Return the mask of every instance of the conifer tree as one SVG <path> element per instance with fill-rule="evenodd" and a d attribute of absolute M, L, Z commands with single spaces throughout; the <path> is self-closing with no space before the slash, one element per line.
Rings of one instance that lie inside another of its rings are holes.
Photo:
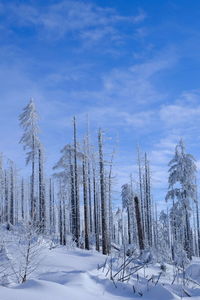
<path fill-rule="evenodd" d="M 166 196 L 166 200 L 172 199 L 173 203 L 171 214 L 172 218 L 173 240 L 173 246 L 178 243 L 182 244 L 182 245 L 188 256 L 191 260 L 192 252 L 192 247 L 190 222 L 191 202 L 196 200 L 196 186 L 195 182 L 196 178 L 196 170 L 195 159 L 191 154 L 187 154 L 185 150 L 185 146 L 182 139 L 181 139 L 175 149 L 175 154 L 173 158 L 169 163 L 170 168 L 169 171 L 169 188 L 168 192 Z M 185 239 L 181 240 L 182 236 Z"/>
<path fill-rule="evenodd" d="M 31 176 L 31 193 L 30 198 L 31 208 L 31 212 L 30 214 L 32 222 L 36 225 L 36 216 L 37 218 L 36 211 L 37 202 L 36 199 L 35 183 L 36 179 L 36 159 L 37 159 L 40 142 L 38 134 L 39 131 L 38 126 L 38 116 L 35 105 L 35 104 L 32 98 L 26 107 L 25 107 L 19 117 L 20 124 L 24 132 L 19 142 L 23 144 L 23 146 L 24 150 L 28 150 L 26 160 L 26 164 L 27 164 L 31 163 L 32 167 Z"/>

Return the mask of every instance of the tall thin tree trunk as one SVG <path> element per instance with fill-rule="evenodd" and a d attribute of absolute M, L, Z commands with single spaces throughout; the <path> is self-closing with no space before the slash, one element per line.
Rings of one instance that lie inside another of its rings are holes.
<path fill-rule="evenodd" d="M 49 209 L 49 216 L 50 230 L 50 234 L 55 233 L 55 207 L 54 190 L 54 183 L 53 183 L 51 178 L 50 177 L 49 184 L 49 204 L 50 202 Z"/>
<path fill-rule="evenodd" d="M 21 214 L 23 221 L 25 216 L 24 207 L 24 180 L 22 177 L 21 186 Z"/>
<path fill-rule="evenodd" d="M 89 206 L 89 216 L 90 232 L 92 235 L 93 231 L 93 225 L 92 210 L 92 202 L 91 187 L 91 183 L 90 168 L 90 164 L 88 160 L 88 190 Z"/>
<path fill-rule="evenodd" d="M 87 114 L 87 128 L 86 145 L 87 161 L 87 167 L 88 175 L 87 173 L 88 183 L 88 190 L 89 208 L 89 218 L 90 234 L 94 233 L 93 232 L 93 224 L 92 207 L 92 199 L 91 182 L 91 172 L 90 157 L 91 159 L 90 150 L 90 137 L 89 122 L 89 118 Z"/>
<path fill-rule="evenodd" d="M 112 202 L 112 169 L 113 165 L 114 151 L 113 151 L 110 164 L 109 176 L 108 177 L 108 198 L 109 204 L 108 202 L 109 216 L 109 253 L 111 250 L 111 245 L 113 238 L 113 219 Z"/>
<path fill-rule="evenodd" d="M 84 206 L 84 224 L 85 242 L 85 249 L 89 250 L 89 230 L 88 225 L 89 221 L 88 208 L 88 203 L 87 186 L 86 169 L 86 161 L 85 154 L 83 158 L 83 163 L 82 167 L 83 171 L 83 188 Z"/>
<path fill-rule="evenodd" d="M 191 250 L 191 241 L 190 230 L 190 226 L 188 212 L 185 204 L 185 224 L 186 222 L 185 227 L 186 225 L 185 230 L 185 249 L 189 259 L 191 260 L 192 259 Z"/>
<path fill-rule="evenodd" d="M 195 203 L 196 207 L 196 218 L 197 234 L 197 255 L 200 256 L 200 228 L 199 213 L 199 200 L 198 198 L 197 183 L 195 178 L 196 192 L 196 199 Z"/>
<path fill-rule="evenodd" d="M 9 222 L 9 198 L 8 200 L 9 196 L 8 183 L 8 177 L 7 170 L 5 170 L 5 222 Z"/>
<path fill-rule="evenodd" d="M 130 206 L 128 205 L 127 209 L 128 223 L 128 244 L 130 245 L 132 243 L 131 234 L 131 222 L 130 218 L 131 220 L 130 213 Z"/>
<path fill-rule="evenodd" d="M 197 237 L 198 251 L 198 256 L 200 256 L 200 228 L 199 215 L 199 211 L 198 198 L 196 201 L 196 212 L 197 226 Z"/>
<path fill-rule="evenodd" d="M 60 195 L 59 196 L 60 200 L 59 198 L 59 232 L 60 240 L 60 244 L 63 245 L 63 214 L 62 199 L 62 190 L 61 179 L 59 182 Z"/>
<path fill-rule="evenodd" d="M 109 254 L 108 243 L 108 233 L 107 214 L 107 206 L 106 199 L 105 186 L 104 169 L 103 150 L 103 146 L 102 133 L 100 129 L 99 132 L 98 138 L 99 150 L 99 159 L 100 177 L 100 181 L 101 201 L 101 207 L 102 227 L 102 253 L 106 255 Z"/>
<path fill-rule="evenodd" d="M 138 197 L 134 197 L 135 209 L 136 220 L 137 224 L 137 228 L 138 236 L 139 246 L 140 250 L 143 250 L 144 248 L 144 241 L 143 234 L 142 223 L 141 216 L 140 212 L 139 201 Z"/>
<path fill-rule="evenodd" d="M 96 175 L 95 168 L 93 165 L 93 195 L 94 211 L 94 225 L 95 233 L 96 249 L 98 251 L 100 251 L 99 232 L 99 228 L 98 215 L 98 205 L 97 201 L 98 201 L 96 189 Z M 94 160 L 93 163 L 94 164 L 95 164 Z"/>
<path fill-rule="evenodd" d="M 36 224 L 36 207 L 35 190 L 35 139 L 33 135 L 32 138 L 32 167 L 31 184 L 31 195 L 30 199 L 31 203 L 31 219 L 34 225 Z"/>
<path fill-rule="evenodd" d="M 70 202 L 71 210 L 71 220 L 70 225 L 71 223 L 71 229 L 73 240 L 76 241 L 76 210 L 75 193 L 75 189 L 74 176 L 75 172 L 74 171 L 74 167 L 72 161 L 72 153 L 71 148 L 69 152 L 69 156 L 70 174 L 70 192 L 71 204 Z M 73 152 L 74 154 L 74 149 Z"/>
<path fill-rule="evenodd" d="M 145 225 L 144 208 L 144 201 L 143 196 L 142 179 L 142 174 L 141 161 L 140 150 L 138 145 L 137 149 L 138 159 L 138 167 L 139 183 L 140 199 L 140 205 L 141 215 L 143 231 L 143 238 L 145 239 L 144 235 L 145 233 Z"/>
<path fill-rule="evenodd" d="M 10 222 L 13 226 L 14 224 L 14 175 L 13 164 L 11 161 L 10 174 L 10 218 L 9 216 Z"/>
<path fill-rule="evenodd" d="M 77 136 L 76 129 L 76 120 L 75 116 L 73 120 L 74 130 L 74 172 L 75 194 L 75 198 L 76 216 L 76 241 L 77 247 L 79 247 L 80 231 L 80 210 L 79 195 L 78 176 L 77 159 L 77 139 L 76 134 Z"/>
<path fill-rule="evenodd" d="M 45 205 L 45 192 L 43 168 L 43 163 L 42 152 L 41 148 L 39 148 L 38 152 L 39 158 L 38 156 L 39 162 L 39 220 L 40 224 L 39 224 L 41 232 L 44 233 L 45 229 L 45 224 L 46 218 L 45 220 L 46 215 L 45 210 L 46 210 Z"/>
<path fill-rule="evenodd" d="M 62 221 L 63 225 L 63 245 L 66 245 L 66 205 L 64 197 L 64 196 L 63 194 L 62 201 L 62 208 L 63 214 L 62 212 L 63 218 L 63 223 Z"/>

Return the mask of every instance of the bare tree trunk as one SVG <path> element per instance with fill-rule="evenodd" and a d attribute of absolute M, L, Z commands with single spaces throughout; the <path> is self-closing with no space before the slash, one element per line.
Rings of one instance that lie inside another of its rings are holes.
<path fill-rule="evenodd" d="M 10 214 L 9 219 L 11 224 L 14 225 L 14 175 L 13 164 L 11 161 L 10 172 Z"/>
<path fill-rule="evenodd" d="M 61 180 L 59 183 L 60 187 L 59 204 L 59 232 L 60 240 L 60 244 L 63 245 L 63 215 L 62 200 L 62 191 Z"/>
<path fill-rule="evenodd" d="M 111 250 L 111 245 L 113 237 L 113 220 L 112 203 L 112 170 L 114 154 L 114 151 L 113 151 L 110 164 L 110 167 L 108 181 L 108 192 L 109 208 L 109 253 Z"/>
<path fill-rule="evenodd" d="M 95 166 L 93 166 L 93 195 L 94 211 L 94 224 L 95 234 L 96 246 L 96 250 L 99 251 L 100 251 L 99 232 L 99 228 L 98 215 L 98 204 L 97 202 L 98 200 L 96 192 L 96 177 Z M 94 164 L 95 164 L 94 160 L 93 163 Z"/>
<path fill-rule="evenodd" d="M 9 222 L 9 201 L 8 197 L 9 199 L 8 183 L 8 177 L 7 170 L 5 170 L 5 222 Z"/>
<path fill-rule="evenodd" d="M 140 204 L 141 216 L 143 231 L 143 236 L 145 233 L 145 224 L 144 207 L 143 191 L 142 184 L 142 176 L 141 159 L 139 145 L 137 149 L 138 157 L 138 166 L 139 182 L 140 198 Z M 142 237 L 145 239 L 145 236 Z"/>
<path fill-rule="evenodd" d="M 88 160 L 88 189 L 89 205 L 89 216 L 90 232 L 92 235 L 93 231 L 93 225 L 92 210 L 92 202 L 91 187 L 91 183 L 90 168 L 90 164 Z"/>
<path fill-rule="evenodd" d="M 21 186 L 21 214 L 23 221 L 25 216 L 24 207 L 24 180 L 22 177 Z"/>
<path fill-rule="evenodd" d="M 102 146 L 103 148 L 102 133 L 100 129 L 99 131 L 98 141 L 99 145 L 99 159 L 100 177 L 100 182 L 101 200 L 101 208 L 102 226 L 102 253 L 106 255 L 109 254 L 108 243 L 108 233 L 107 214 L 107 207 L 106 198 L 105 187 L 104 168 L 103 151 Z"/>
<path fill-rule="evenodd" d="M 186 222 L 185 227 L 186 225 L 185 230 L 185 248 L 187 255 L 190 260 L 192 259 L 191 248 L 191 242 L 190 227 L 188 212 L 185 204 L 185 224 Z"/>
<path fill-rule="evenodd" d="M 3 167 L 3 158 L 1 153 L 0 156 L 0 203 L 1 201 L 0 206 L 0 223 L 3 223 L 4 221 L 4 217 L 5 213 L 4 209 L 5 201 L 5 183 Z"/>
<path fill-rule="evenodd" d="M 158 214 L 157 209 L 157 205 L 155 202 L 155 220 L 154 224 L 155 222 L 154 231 L 154 245 L 157 250 L 158 242 Z"/>
<path fill-rule="evenodd" d="M 33 135 L 32 140 L 32 167 L 31 184 L 31 195 L 30 199 L 31 203 L 31 219 L 33 223 L 33 225 L 36 225 L 36 207 L 35 190 L 35 140 Z"/>
<path fill-rule="evenodd" d="M 198 198 L 196 201 L 196 213 L 197 227 L 197 238 L 198 252 L 198 256 L 200 256 L 200 226 L 199 217 L 199 213 Z"/>
<path fill-rule="evenodd" d="M 87 114 L 87 128 L 86 145 L 87 161 L 87 167 L 88 175 L 87 173 L 88 183 L 88 190 L 89 208 L 89 218 L 90 234 L 94 233 L 93 232 L 93 224 L 92 207 L 92 199 L 91 182 L 91 172 L 90 157 L 91 159 L 90 150 L 90 137 L 89 122 L 89 118 Z"/>
<path fill-rule="evenodd" d="M 143 234 L 142 223 L 140 211 L 139 205 L 139 201 L 138 197 L 134 197 L 135 209 L 136 218 L 137 226 L 138 237 L 139 245 L 140 250 L 143 250 L 144 248 L 144 241 Z"/>
<path fill-rule="evenodd" d="M 153 227 L 152 222 L 152 218 L 153 214 L 152 209 L 152 204 L 151 187 L 151 182 L 150 169 L 150 165 L 148 160 L 147 163 L 147 170 L 148 178 L 147 176 L 148 180 L 148 198 L 149 214 L 149 239 L 150 243 L 149 243 L 152 248 L 153 244 L 153 240 L 152 233 L 153 235 L 152 231 Z"/>
<path fill-rule="evenodd" d="M 74 130 L 74 171 L 75 195 L 75 199 L 76 217 L 76 241 L 77 247 L 79 247 L 80 231 L 80 211 L 79 194 L 78 177 L 77 160 L 77 145 L 76 128 L 76 120 L 75 116 L 73 120 Z"/>
<path fill-rule="evenodd" d="M 52 197 L 52 180 L 50 177 L 49 182 L 49 230 L 51 235 L 52 233 L 52 228 L 53 230 L 52 223 L 52 216 L 53 216 L 52 212 L 53 208 Z"/>
<path fill-rule="evenodd" d="M 39 162 L 39 224 L 40 230 L 43 234 L 45 230 L 45 220 L 46 222 L 45 216 L 46 218 L 45 209 L 45 192 L 43 168 L 43 164 L 42 151 L 40 147 L 38 151 L 39 157 L 38 156 Z"/>
<path fill-rule="evenodd" d="M 83 170 L 83 188 L 84 206 L 84 222 L 85 240 L 85 249 L 89 250 L 89 233 L 88 218 L 89 220 L 88 211 L 88 203 L 87 186 L 86 169 L 86 158 L 84 154 L 83 160 L 83 164 L 82 168 Z"/>
<path fill-rule="evenodd" d="M 128 244 L 131 244 L 132 243 L 131 234 L 131 222 L 130 218 L 131 220 L 130 215 L 130 207 L 128 204 L 127 210 L 128 224 Z"/>
<path fill-rule="evenodd" d="M 62 212 L 63 218 L 63 223 L 62 221 L 63 225 L 63 245 L 66 245 L 66 205 L 65 200 L 63 195 L 62 200 L 62 208 L 63 214 Z"/>
<path fill-rule="evenodd" d="M 49 184 L 49 204 L 50 202 L 49 209 L 49 215 L 50 231 L 51 235 L 53 233 L 55 233 L 55 207 L 54 190 L 54 185 L 51 178 L 50 177 Z"/>
<path fill-rule="evenodd" d="M 151 202 L 150 187 L 149 168 L 147 158 L 147 154 L 145 153 L 145 190 L 145 210 L 146 216 L 145 220 L 146 230 L 145 230 L 147 235 L 148 245 L 151 246 L 152 246 L 152 222 L 151 217 L 152 219 L 151 212 Z"/>
<path fill-rule="evenodd" d="M 196 209 L 196 219 L 197 235 L 197 256 L 200 256 L 200 228 L 199 213 L 199 201 L 198 196 L 197 185 L 197 181 L 195 178 L 196 192 L 196 199 L 195 203 Z"/>
<path fill-rule="evenodd" d="M 76 242 L 76 210 L 75 193 L 74 175 L 74 167 L 72 161 L 72 150 L 71 148 L 69 152 L 69 156 L 70 174 L 70 192 L 71 204 L 70 202 L 71 210 L 71 220 L 70 225 L 71 223 L 71 230 L 74 242 L 75 240 Z"/>

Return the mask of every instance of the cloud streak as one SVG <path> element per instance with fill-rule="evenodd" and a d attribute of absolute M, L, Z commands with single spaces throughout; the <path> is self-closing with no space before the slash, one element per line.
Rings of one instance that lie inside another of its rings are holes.
<path fill-rule="evenodd" d="M 118 26 L 123 23 L 126 23 L 130 25 L 138 25 L 145 20 L 146 16 L 145 11 L 140 11 L 134 16 L 124 16 L 118 13 L 115 9 L 106 7 L 101 7 L 89 1 L 87 2 L 79 1 L 65 0 L 55 4 L 48 4 L 43 7 L 38 7 L 37 5 L 27 4 L 15 4 L 4 1 L 1 5 L 0 13 L 4 16 L 7 24 L 14 24 L 19 27 L 29 27 L 33 26 L 42 31 L 42 36 L 54 40 L 61 39 L 67 35 L 74 34 L 74 37 L 92 42 L 101 40 L 107 36 L 112 40 L 121 40 L 121 34 Z"/>

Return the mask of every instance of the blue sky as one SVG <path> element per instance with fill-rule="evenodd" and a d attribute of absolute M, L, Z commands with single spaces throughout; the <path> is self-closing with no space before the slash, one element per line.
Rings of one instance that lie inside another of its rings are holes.
<path fill-rule="evenodd" d="M 0 0 L 0 149 L 10 158 L 18 162 L 19 168 L 24 168 L 24 155 L 21 147 L 18 143 L 21 133 L 18 123 L 18 115 L 32 96 L 35 100 L 40 116 L 41 137 L 46 149 L 48 170 L 59 157 L 59 150 L 67 143 L 71 141 L 71 120 L 73 115 L 77 115 L 80 141 L 86 128 L 86 115 L 89 115 L 91 131 L 94 138 L 99 126 L 103 127 L 107 137 L 108 155 L 113 142 L 116 147 L 115 170 L 117 176 L 116 181 L 118 187 L 129 178 L 130 173 L 135 171 L 135 145 L 140 144 L 143 150 L 148 152 L 151 162 L 155 200 L 162 201 L 167 189 L 167 164 L 173 154 L 175 145 L 181 136 L 185 140 L 187 148 L 197 159 L 197 165 L 200 158 L 199 146 L 200 142 L 199 128 L 200 122 L 200 1 L 135 0 L 67 1 L 28 1 Z"/>

